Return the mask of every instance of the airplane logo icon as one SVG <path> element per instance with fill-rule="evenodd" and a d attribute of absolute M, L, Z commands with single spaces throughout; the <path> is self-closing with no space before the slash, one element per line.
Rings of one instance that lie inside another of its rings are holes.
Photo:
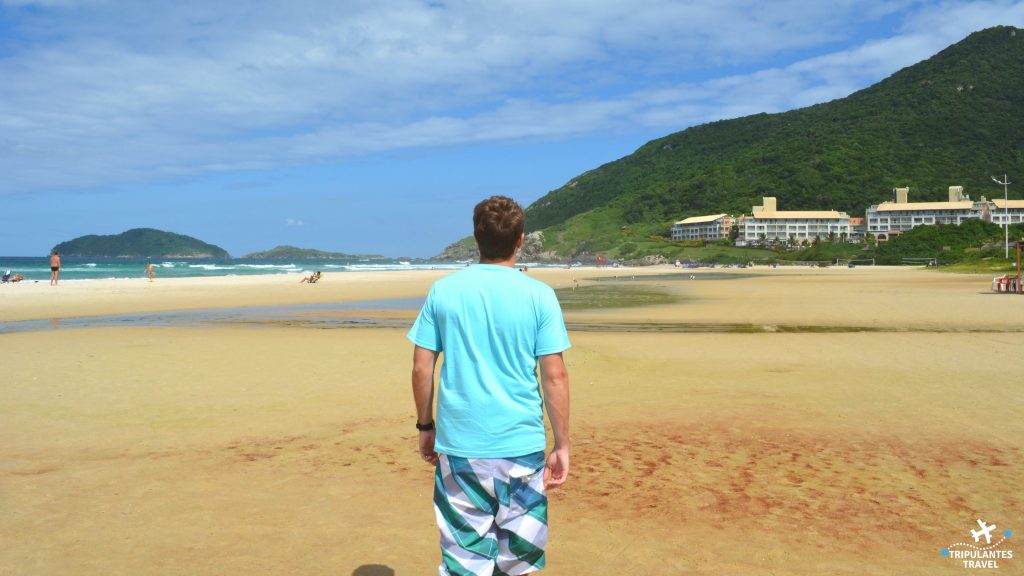
<path fill-rule="evenodd" d="M 990 525 L 986 525 L 986 523 L 980 519 L 976 519 L 981 529 L 977 530 L 971 530 L 971 534 L 973 537 L 975 542 L 978 542 L 981 536 L 985 537 L 987 543 L 991 543 L 991 532 L 996 528 L 996 524 Z"/>

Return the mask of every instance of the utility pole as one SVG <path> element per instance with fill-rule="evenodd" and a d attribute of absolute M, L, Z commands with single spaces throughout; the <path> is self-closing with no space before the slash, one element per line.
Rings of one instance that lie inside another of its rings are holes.
<path fill-rule="evenodd" d="M 1010 183 L 1006 174 L 1004 173 L 1003 181 L 999 181 L 996 177 L 992 176 L 992 180 L 998 184 L 1003 185 L 1004 189 L 1004 220 L 1005 244 L 1005 258 L 1009 260 L 1008 245 L 1008 237 L 1009 223 L 1010 225 L 1008 214 L 1008 186 Z"/>

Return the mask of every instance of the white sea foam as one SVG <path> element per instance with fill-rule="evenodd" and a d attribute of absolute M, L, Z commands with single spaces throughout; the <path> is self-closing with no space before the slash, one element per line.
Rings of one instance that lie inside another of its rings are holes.
<path fill-rule="evenodd" d="M 431 263 L 404 260 L 398 261 L 363 260 L 347 262 L 338 260 L 318 261 L 239 262 L 235 261 L 194 261 L 169 260 L 151 262 L 160 270 L 157 274 L 160 279 L 186 277 L 203 277 L 229 275 L 241 276 L 282 274 L 308 276 L 316 270 L 337 274 L 351 271 L 356 272 L 435 270 L 457 270 L 463 268 L 465 264 L 455 262 Z M 134 279 L 145 278 L 144 273 L 147 261 L 143 259 L 114 259 L 107 261 L 83 262 L 66 262 L 60 280 Z M 0 258 L 0 270 L 7 269 L 23 274 L 31 281 L 48 280 L 50 273 L 48 261 L 42 258 L 35 259 L 19 258 L 8 261 Z M 534 267 L 533 263 L 520 264 Z"/>
<path fill-rule="evenodd" d="M 294 264 L 289 263 L 289 264 L 278 265 L 276 264 L 241 264 L 237 265 L 238 268 L 257 269 L 273 269 L 294 270 L 299 268 Z"/>
<path fill-rule="evenodd" d="M 383 271 L 406 270 L 447 270 L 460 269 L 465 266 L 457 264 L 416 264 L 406 263 L 404 264 L 355 264 L 344 266 L 345 269 L 351 271 Z"/>

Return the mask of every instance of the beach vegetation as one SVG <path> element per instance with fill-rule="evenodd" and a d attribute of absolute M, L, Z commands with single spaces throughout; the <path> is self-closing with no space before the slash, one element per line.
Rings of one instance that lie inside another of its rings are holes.
<path fill-rule="evenodd" d="M 934 258 L 941 264 L 968 262 L 979 263 L 992 258 L 1005 258 L 1004 244 L 1005 240 L 1004 230 L 1000 226 L 977 219 L 966 221 L 959 225 L 951 225 L 919 226 L 905 233 L 894 236 L 888 241 L 880 243 L 873 251 L 877 264 L 901 264 L 905 258 Z M 1016 239 L 1024 235 L 1024 225 L 1012 225 L 1009 231 L 1010 238 Z"/>
<path fill-rule="evenodd" d="M 789 251 L 780 251 L 777 258 L 781 261 L 800 261 L 833 262 L 837 260 L 847 260 L 863 258 L 871 258 L 870 254 L 865 255 L 865 245 L 839 242 L 832 242 L 825 240 L 818 242 L 807 248 Z"/>
<path fill-rule="evenodd" d="M 563 310 L 603 309 L 612 308 L 625 308 L 663 304 L 669 304 L 679 301 L 679 297 L 663 290 L 648 286 L 611 285 L 607 284 L 595 284 L 569 288 L 563 288 L 554 290 Z"/>

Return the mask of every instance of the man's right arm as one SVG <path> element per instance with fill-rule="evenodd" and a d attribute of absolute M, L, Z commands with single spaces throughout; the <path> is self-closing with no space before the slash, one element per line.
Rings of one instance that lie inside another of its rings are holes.
<path fill-rule="evenodd" d="M 417 415 L 417 422 L 424 425 L 433 423 L 434 372 L 439 352 L 430 350 L 417 345 L 414 349 L 414 354 L 412 376 L 412 386 Z M 433 428 L 427 431 L 420 431 L 418 445 L 421 456 L 426 462 L 433 465 L 437 464 L 438 458 L 434 450 L 435 436 L 436 432 Z"/>
<path fill-rule="evenodd" d="M 562 353 L 543 355 L 539 359 L 541 380 L 548 417 L 551 423 L 554 440 L 554 448 L 549 456 L 545 470 L 545 486 L 549 488 L 561 485 L 567 479 L 569 468 L 569 380 Z"/>

